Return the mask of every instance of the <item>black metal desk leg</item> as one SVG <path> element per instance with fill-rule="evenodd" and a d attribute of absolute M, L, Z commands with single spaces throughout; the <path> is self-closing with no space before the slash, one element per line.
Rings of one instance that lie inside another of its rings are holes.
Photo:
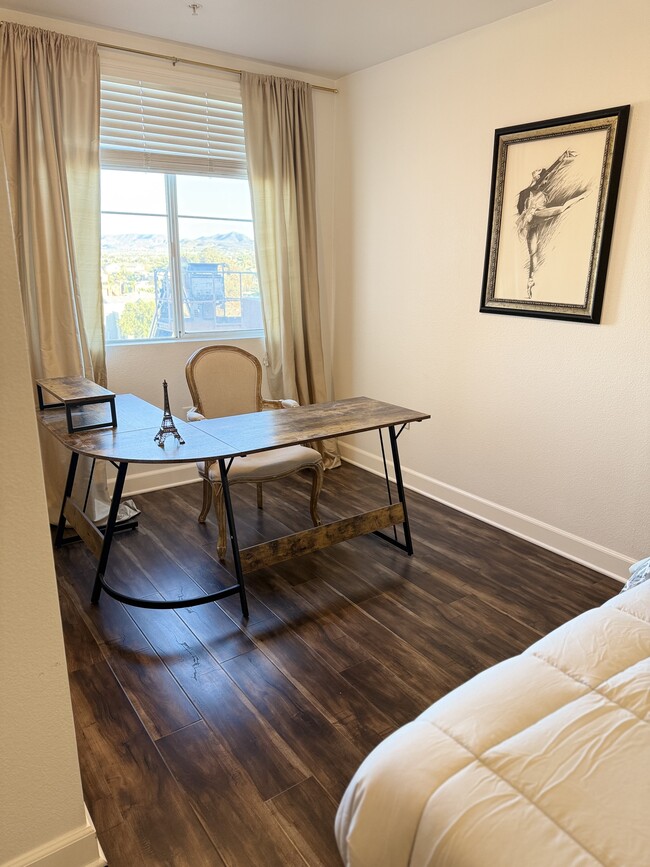
<path fill-rule="evenodd" d="M 410 527 L 407 510 L 405 494 L 402 477 L 399 456 L 397 437 L 394 426 L 389 426 L 389 432 L 390 442 L 395 474 L 395 478 L 399 500 L 402 505 L 404 513 L 404 519 L 403 526 L 406 550 L 409 555 L 413 555 L 413 546 L 410 531 Z"/>
<path fill-rule="evenodd" d="M 119 464 L 112 498 L 108 518 L 104 532 L 104 536 L 91 598 L 93 605 L 98 603 L 102 588 L 102 580 L 105 573 L 113 535 L 116 523 L 125 479 L 128 467 L 128 463 L 123 462 Z"/>
<path fill-rule="evenodd" d="M 228 471 L 225 464 L 225 459 L 218 459 L 224 500 L 235 569 L 235 574 L 239 590 L 240 600 L 243 616 L 248 619 L 249 613 L 242 569 L 233 510 L 228 480 Z"/>
<path fill-rule="evenodd" d="M 64 513 L 68 499 L 71 497 L 74 484 L 75 476 L 79 458 L 79 454 L 72 451 L 60 515 L 54 542 L 54 547 L 57 548 L 61 547 L 66 522 L 66 518 Z"/>

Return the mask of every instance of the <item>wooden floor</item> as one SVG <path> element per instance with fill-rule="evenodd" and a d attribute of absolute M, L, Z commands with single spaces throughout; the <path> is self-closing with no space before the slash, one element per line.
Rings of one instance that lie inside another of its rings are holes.
<path fill-rule="evenodd" d="M 237 597 L 190 609 L 151 611 L 121 605 L 104 594 L 96 608 L 89 603 L 94 563 L 80 544 L 56 552 L 65 639 L 85 798 L 110 867 L 325 865 L 340 865 L 332 829 L 337 803 L 360 761 L 380 740 L 473 674 L 515 653 L 570 618 L 619 592 L 618 583 L 413 493 L 408 500 L 415 550 L 413 558 L 371 535 L 248 576 L 251 618 L 243 624 Z M 202 489 L 196 484 L 135 497 L 142 514 L 139 530 L 120 535 L 114 543 L 108 577 L 116 586 L 146 596 L 182 599 L 233 583 L 213 558 L 216 524 L 197 525 Z M 255 488 L 241 485 L 233 490 L 242 546 L 309 526 L 309 483 L 297 478 L 265 486 L 265 511 L 255 508 Z M 324 521 L 386 503 L 385 482 L 348 465 L 327 474 L 320 503 Z"/>

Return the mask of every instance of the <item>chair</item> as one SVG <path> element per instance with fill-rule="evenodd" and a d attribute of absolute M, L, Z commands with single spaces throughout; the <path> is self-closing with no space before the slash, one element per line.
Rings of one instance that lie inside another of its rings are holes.
<path fill-rule="evenodd" d="M 237 347 L 225 345 L 217 345 L 200 348 L 186 362 L 186 379 L 194 405 L 187 414 L 188 422 L 197 421 L 206 418 L 217 418 L 272 409 L 289 409 L 299 404 L 291 400 L 265 400 L 261 395 L 262 369 L 257 357 Z M 318 500 L 323 480 L 323 464 L 321 456 L 315 449 L 298 445 L 234 458 L 228 473 L 229 485 L 250 482 L 257 484 L 257 507 L 263 508 L 262 483 L 307 470 L 312 476 L 310 511 L 314 527 L 320 524 L 317 508 Z M 203 482 L 203 502 L 198 521 L 204 523 L 208 514 L 213 496 L 218 528 L 217 554 L 220 561 L 225 559 L 227 540 L 225 506 L 219 468 L 217 462 L 201 462 L 196 465 Z"/>

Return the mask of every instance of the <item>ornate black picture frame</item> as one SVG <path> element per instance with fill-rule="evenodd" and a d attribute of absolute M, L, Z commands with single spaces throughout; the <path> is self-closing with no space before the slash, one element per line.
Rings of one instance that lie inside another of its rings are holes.
<path fill-rule="evenodd" d="M 490 209 L 480 310 L 484 312 L 598 323 L 600 319 L 630 105 L 499 129 L 495 133 Z"/>

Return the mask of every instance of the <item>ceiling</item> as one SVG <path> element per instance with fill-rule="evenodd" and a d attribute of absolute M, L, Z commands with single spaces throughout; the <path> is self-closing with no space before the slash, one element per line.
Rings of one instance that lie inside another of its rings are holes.
<path fill-rule="evenodd" d="M 544 3 L 549 0 L 400 0 L 264 0 L 203 0 L 195 16 L 189 6 L 194 0 L 0 0 L 0 7 L 172 40 L 301 70 L 335 79 Z"/>

